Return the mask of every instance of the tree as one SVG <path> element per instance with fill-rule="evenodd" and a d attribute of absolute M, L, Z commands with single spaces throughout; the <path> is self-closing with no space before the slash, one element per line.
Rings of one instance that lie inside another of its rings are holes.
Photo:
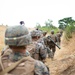
<path fill-rule="evenodd" d="M 47 27 L 51 27 L 53 24 L 52 23 L 53 21 L 49 19 L 46 21 L 45 20 L 45 24 Z"/>
<path fill-rule="evenodd" d="M 52 22 L 54 22 L 52 20 L 48 19 L 49 20 L 45 21 L 45 25 L 51 29 L 53 29 L 54 27 L 54 29 L 58 27 L 53 26 Z"/>
<path fill-rule="evenodd" d="M 36 28 L 41 28 L 41 27 L 40 23 L 36 23 Z"/>
<path fill-rule="evenodd" d="M 73 25 L 73 24 L 75 21 L 75 20 L 72 19 L 72 17 L 67 17 L 62 19 L 61 19 L 58 21 L 59 25 L 60 30 L 61 29 L 65 29 L 67 26 L 72 25 Z"/>

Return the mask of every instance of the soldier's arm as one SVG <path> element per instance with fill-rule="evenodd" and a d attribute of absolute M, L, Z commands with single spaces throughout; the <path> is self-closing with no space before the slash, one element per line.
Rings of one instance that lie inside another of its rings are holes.
<path fill-rule="evenodd" d="M 49 71 L 45 64 L 44 64 L 40 61 L 36 61 L 35 66 L 35 71 L 34 69 L 35 74 L 33 75 L 50 75 Z"/>
<path fill-rule="evenodd" d="M 46 59 L 47 52 L 47 48 L 46 50 L 42 44 L 40 46 L 39 52 L 41 59 L 42 60 Z"/>

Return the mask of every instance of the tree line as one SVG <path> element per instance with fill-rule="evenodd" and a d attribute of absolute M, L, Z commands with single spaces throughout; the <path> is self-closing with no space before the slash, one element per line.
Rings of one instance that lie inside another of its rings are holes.
<path fill-rule="evenodd" d="M 59 20 L 58 21 L 59 26 L 57 27 L 53 25 L 53 21 L 49 19 L 46 21 L 45 22 L 45 26 L 41 26 L 40 23 L 38 23 L 36 24 L 36 28 L 38 28 L 42 30 L 44 30 L 49 32 L 51 32 L 49 31 L 53 29 L 56 33 L 59 29 L 63 29 L 61 30 L 65 31 L 65 38 L 67 39 L 72 37 L 72 33 L 75 32 L 75 20 L 71 17 L 67 17 L 63 18 Z"/>

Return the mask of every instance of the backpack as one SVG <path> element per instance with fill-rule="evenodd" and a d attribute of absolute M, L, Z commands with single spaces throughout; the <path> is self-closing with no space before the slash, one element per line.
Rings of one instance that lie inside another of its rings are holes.
<path fill-rule="evenodd" d="M 18 61 L 14 63 L 8 60 L 8 59 L 4 59 L 3 61 L 1 58 L 0 60 L 2 60 L 2 61 L 0 61 L 0 65 L 2 65 L 3 64 L 4 67 L 4 70 L 0 72 L 0 75 L 34 75 L 34 65 L 35 65 L 35 60 L 30 57 L 29 55 L 28 57 L 24 57 Z M 8 64 L 5 66 L 5 63 Z M 4 62 L 1 64 L 1 62 Z M 6 62 L 7 60 L 8 62 Z M 8 66 L 7 66 L 8 65 Z"/>

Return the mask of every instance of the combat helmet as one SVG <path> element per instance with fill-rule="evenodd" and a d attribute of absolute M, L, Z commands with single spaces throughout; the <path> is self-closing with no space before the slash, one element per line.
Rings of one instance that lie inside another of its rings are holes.
<path fill-rule="evenodd" d="M 5 43 L 6 45 L 17 46 L 23 46 L 27 45 L 31 43 L 31 37 L 28 30 L 25 26 L 17 25 L 19 26 L 15 26 L 9 27 L 7 28 L 5 34 Z"/>
<path fill-rule="evenodd" d="M 64 30 L 60 29 L 60 33 L 63 33 L 63 31 Z"/>
<path fill-rule="evenodd" d="M 51 34 L 54 34 L 54 30 L 51 30 Z"/>
<path fill-rule="evenodd" d="M 41 32 L 37 30 L 33 30 L 32 32 L 31 30 L 31 36 L 33 37 L 37 36 L 41 36 Z"/>
<path fill-rule="evenodd" d="M 47 31 L 43 31 L 43 32 L 44 37 L 47 33 Z"/>
<path fill-rule="evenodd" d="M 60 33 L 58 30 L 57 33 Z"/>

